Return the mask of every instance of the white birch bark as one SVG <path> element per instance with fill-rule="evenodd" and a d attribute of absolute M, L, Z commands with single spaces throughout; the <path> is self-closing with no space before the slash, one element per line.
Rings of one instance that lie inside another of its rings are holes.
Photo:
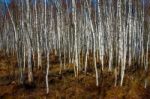
<path fill-rule="evenodd" d="M 89 20 L 92 34 L 93 42 L 92 41 L 93 45 L 93 58 L 95 71 L 96 79 L 96 86 L 99 86 L 99 81 L 98 70 L 96 64 L 96 58 L 95 53 L 96 55 L 95 50 L 95 34 L 94 29 L 91 18 L 90 16 Z M 86 2 L 88 9 L 89 15 L 91 12 L 90 11 L 90 7 L 87 0 L 86 1 Z"/>
<path fill-rule="evenodd" d="M 74 40 L 75 43 L 74 46 L 75 50 L 74 48 L 75 56 L 75 60 L 76 72 L 75 76 L 78 76 L 79 71 L 78 60 L 78 55 L 77 51 L 78 53 L 77 48 L 77 22 L 76 15 L 77 17 L 76 12 L 76 4 L 75 0 L 72 0 L 72 4 L 74 11 L 72 15 L 73 15 L 74 31 L 74 37 L 75 35 Z"/>
<path fill-rule="evenodd" d="M 48 80 L 49 70 L 49 51 L 48 44 L 47 33 L 48 35 L 47 30 L 47 5 L 46 0 L 45 0 L 44 5 L 44 32 L 45 42 L 46 52 L 47 62 L 46 73 L 46 77 L 45 75 L 46 79 L 46 92 L 48 95 L 49 91 L 49 84 Z"/>
<path fill-rule="evenodd" d="M 26 22 L 27 26 L 27 32 L 26 37 L 27 43 L 27 47 L 28 61 L 28 81 L 30 84 L 33 80 L 32 67 L 32 54 L 31 41 L 30 35 L 31 31 L 30 18 L 30 9 L 29 0 L 26 0 L 27 10 L 26 18 L 27 24 Z"/>

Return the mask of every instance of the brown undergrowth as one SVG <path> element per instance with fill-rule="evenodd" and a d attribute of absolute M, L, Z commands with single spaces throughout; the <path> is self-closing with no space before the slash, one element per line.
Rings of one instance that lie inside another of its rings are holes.
<path fill-rule="evenodd" d="M 74 77 L 73 64 L 68 64 L 66 65 L 67 69 L 63 70 L 62 75 L 59 75 L 59 65 L 57 61 L 57 57 L 52 57 L 54 62 L 50 62 L 53 63 L 50 67 L 49 82 L 49 87 L 50 91 L 49 94 L 46 94 L 45 83 L 45 69 L 46 65 L 44 61 L 43 62 L 43 68 L 40 70 L 34 69 L 33 74 L 34 72 L 34 81 L 31 85 L 25 82 L 22 86 L 18 82 L 19 74 L 17 65 L 16 58 L 12 56 L 8 56 L 1 54 L 0 57 L 0 99 L 53 99 L 149 99 L 150 97 L 150 68 L 146 74 L 145 75 L 144 70 L 140 69 L 139 69 L 135 71 L 132 69 L 127 68 L 126 70 L 126 74 L 124 79 L 124 83 L 122 87 L 119 86 L 120 81 L 118 78 L 118 83 L 117 81 L 118 86 L 114 86 L 114 81 L 115 77 L 113 72 L 109 72 L 105 69 L 101 74 L 100 72 L 100 79 L 99 77 L 100 85 L 97 87 L 95 84 L 95 79 L 94 68 L 88 66 L 88 72 L 86 75 L 81 71 L 79 75 L 79 77 Z M 144 88 L 145 80 L 146 78 L 147 82 L 147 88 Z M 24 76 L 27 81 L 27 70 L 24 75 Z"/>

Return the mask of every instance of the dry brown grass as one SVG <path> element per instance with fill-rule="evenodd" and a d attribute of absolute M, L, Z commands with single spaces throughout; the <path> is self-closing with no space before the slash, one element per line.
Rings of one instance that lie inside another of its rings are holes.
<path fill-rule="evenodd" d="M 15 57 L 7 57 L 1 54 L 0 59 L 0 99 L 2 98 L 7 99 L 17 99 L 15 98 L 22 99 L 41 99 L 46 98 L 55 99 L 59 98 L 66 99 L 115 99 L 149 99 L 150 97 L 150 69 L 146 75 L 145 74 L 143 70 L 131 71 L 133 70 L 127 69 L 123 86 L 121 88 L 119 85 L 119 79 L 118 82 L 118 86 L 114 88 L 114 73 L 112 72 L 108 72 L 105 68 L 104 73 L 100 74 L 100 86 L 96 88 L 95 81 L 95 76 L 94 69 L 90 64 L 89 69 L 87 75 L 85 75 L 82 71 L 79 76 L 80 77 L 74 78 L 73 64 L 67 64 L 66 66 L 66 70 L 63 70 L 62 75 L 59 75 L 59 66 L 58 61 L 54 61 L 59 57 L 52 56 L 50 57 L 53 64 L 52 63 L 50 69 L 49 82 L 50 92 L 48 95 L 46 94 L 45 83 L 45 70 L 46 64 L 44 60 L 43 62 L 43 66 L 42 70 L 40 70 L 34 69 L 34 81 L 33 85 L 28 85 L 27 83 L 24 85 L 19 85 L 18 82 L 18 70 L 16 64 L 17 64 L 16 59 Z M 144 88 L 144 81 L 146 77 L 149 82 L 147 88 Z M 26 79 L 27 79 L 27 72 L 24 74 Z"/>

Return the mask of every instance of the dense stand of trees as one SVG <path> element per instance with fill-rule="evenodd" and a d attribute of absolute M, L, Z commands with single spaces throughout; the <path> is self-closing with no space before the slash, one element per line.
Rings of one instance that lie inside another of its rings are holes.
<path fill-rule="evenodd" d="M 99 86 L 99 78 L 102 76 L 100 75 L 106 68 L 110 71 L 115 71 L 115 85 L 118 85 L 117 79 L 119 73 L 120 82 L 119 83 L 122 87 L 126 68 L 128 67 L 132 67 L 136 69 L 141 68 L 145 68 L 145 73 L 148 68 L 150 41 L 150 36 L 149 32 L 145 31 L 144 7 L 139 0 L 96 0 L 96 3 L 93 3 L 92 0 L 38 0 L 14 0 L 13 4 L 9 7 L 5 2 L 8 13 L 6 16 L 0 17 L 0 49 L 4 51 L 8 55 L 12 54 L 17 56 L 18 66 L 20 74 L 20 83 L 24 83 L 24 73 L 27 66 L 28 73 L 28 82 L 33 82 L 33 68 L 39 69 L 43 67 L 42 61 L 42 57 L 45 56 L 47 64 L 46 67 L 46 73 L 45 77 L 46 81 L 46 88 L 47 94 L 49 91 L 48 82 L 49 68 L 51 65 L 50 60 L 50 53 L 54 52 L 55 55 L 59 56 L 60 70 L 60 75 L 62 72 L 62 70 L 66 69 L 66 64 L 74 63 L 74 71 L 75 77 L 80 76 L 79 72 L 83 71 L 87 74 L 87 68 L 89 64 L 89 58 L 92 58 L 92 65 L 95 70 L 96 81 L 96 85 Z M 101 66 L 98 69 L 98 63 Z M 36 58 L 37 55 L 37 60 L 35 60 Z"/>

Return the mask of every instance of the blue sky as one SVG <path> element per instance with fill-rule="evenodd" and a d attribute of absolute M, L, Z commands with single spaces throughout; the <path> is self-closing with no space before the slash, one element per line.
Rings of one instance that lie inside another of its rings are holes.
<path fill-rule="evenodd" d="M 9 5 L 10 4 L 12 0 L 0 0 L 0 3 L 3 4 L 7 3 Z"/>
<path fill-rule="evenodd" d="M 7 2 L 5 3 L 9 4 L 12 3 L 10 2 L 14 0 L 1 0 L 0 0 L 0 3 L 4 3 Z M 148 2 L 150 1 L 148 0 L 142 0 L 140 1 L 144 2 L 145 6 L 147 3 Z M 93 5 L 94 4 L 97 3 L 97 0 L 92 0 Z M 52 1 L 58 1 L 56 0 L 46 0 L 48 2 L 46 3 L 48 3 Z M 71 1 L 69 0 L 64 0 L 67 1 Z M 36 1 L 34 0 L 33 0 L 31 1 Z M 46 1 L 44 0 L 42 0 L 44 1 Z"/>
<path fill-rule="evenodd" d="M 12 0 L 0 0 L 0 14 L 5 15 L 6 11 L 7 13 L 6 4 L 9 6 Z"/>
<path fill-rule="evenodd" d="M 5 6 L 6 2 L 8 6 L 10 5 L 13 0 L 0 0 L 0 13 L 5 14 L 7 10 L 6 9 L 6 4 Z M 62 1 L 60 0 L 46 0 L 47 5 L 48 4 L 52 4 L 55 3 L 56 5 L 56 2 Z M 146 6 L 150 5 L 150 0 L 141 0 L 141 4 L 142 3 Z M 97 0 L 91 0 L 92 6 L 96 9 L 97 4 Z M 73 10 L 70 9 L 72 9 L 70 5 L 68 10 L 69 12 Z M 70 3 L 71 0 L 65 0 L 66 3 Z M 32 0 L 33 5 L 35 1 L 36 0 Z M 45 2 L 45 0 L 42 1 Z M 76 0 L 78 1 L 80 0 Z M 57 4 L 58 4 L 58 3 L 57 2 Z"/>

